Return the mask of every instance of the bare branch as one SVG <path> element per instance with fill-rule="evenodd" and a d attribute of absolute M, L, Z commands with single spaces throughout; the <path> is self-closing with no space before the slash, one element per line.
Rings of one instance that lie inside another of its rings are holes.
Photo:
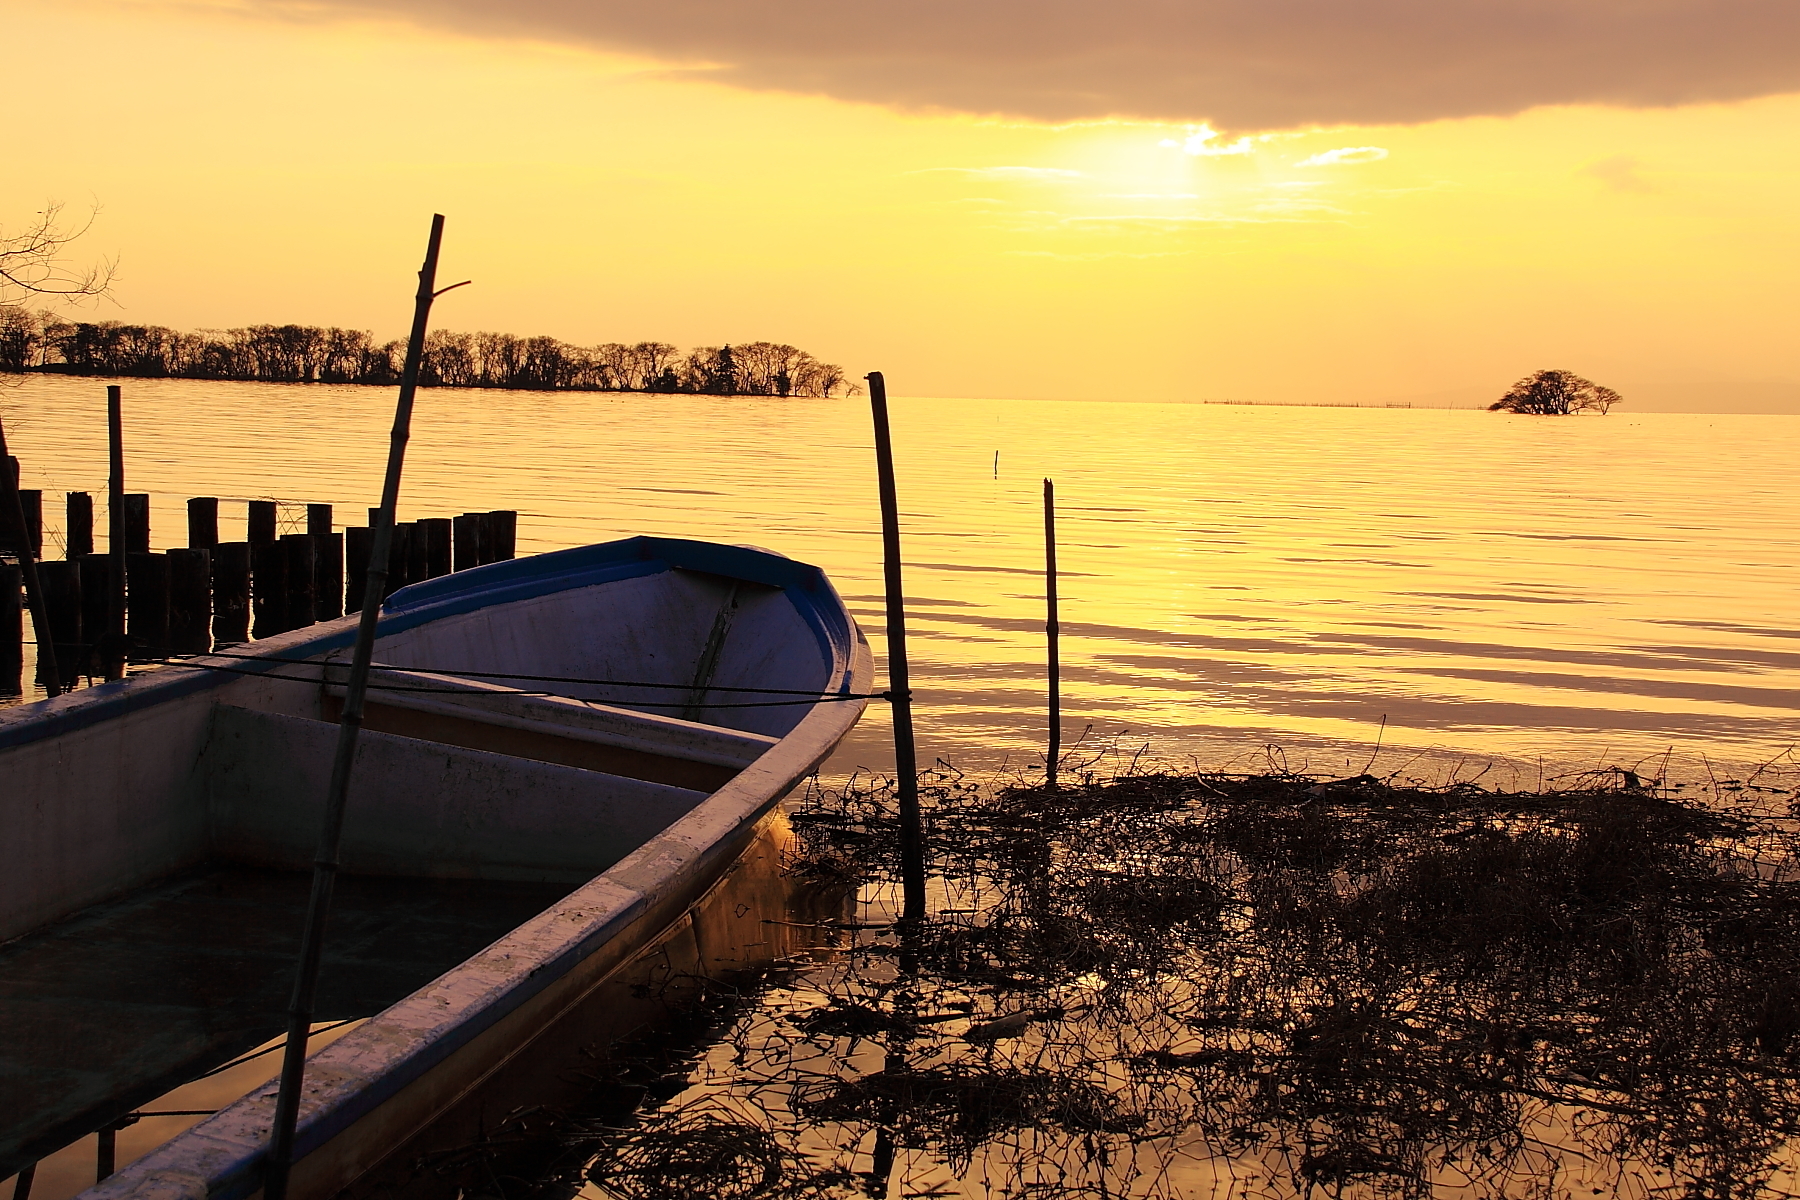
<path fill-rule="evenodd" d="M 27 296 L 58 297 L 68 299 L 106 297 L 116 277 L 117 260 L 106 260 L 84 268 L 69 265 L 64 256 L 68 246 L 88 232 L 99 212 L 98 205 L 78 227 L 63 223 L 63 204 L 51 201 L 22 228 L 13 233 L 0 226 L 0 303 L 15 303 Z"/>

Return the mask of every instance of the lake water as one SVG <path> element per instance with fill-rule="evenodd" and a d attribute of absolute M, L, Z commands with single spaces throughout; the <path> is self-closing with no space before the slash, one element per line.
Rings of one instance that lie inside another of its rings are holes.
<path fill-rule="evenodd" d="M 922 757 L 982 770 L 1027 765 L 1043 743 L 1042 478 L 1055 477 L 1059 507 L 1066 738 L 1217 761 L 1275 745 L 1294 763 L 1361 768 L 1377 738 L 1388 770 L 1419 749 L 1471 760 L 1465 775 L 1504 755 L 1500 772 L 1631 763 L 1666 752 L 1748 763 L 1781 754 L 1800 734 L 1794 708 L 1800 492 L 1792 480 L 1800 417 L 1630 413 L 1557 420 L 1454 411 L 899 398 L 893 405 Z M 400 517 L 517 507 L 520 554 L 645 532 L 752 543 L 821 565 L 846 597 L 881 654 L 880 549 L 867 401 L 423 391 L 417 408 Z M 349 525 L 377 498 L 393 398 L 391 389 L 124 380 L 128 490 L 151 492 L 155 548 L 184 544 L 187 496 L 332 502 Z M 63 490 L 106 491 L 104 382 L 90 379 L 9 380 L 0 400 L 25 486 L 45 489 L 51 555 L 59 552 Z M 830 766 L 833 773 L 890 762 L 885 714 L 874 709 Z M 224 504 L 223 534 L 241 538 L 242 506 Z"/>

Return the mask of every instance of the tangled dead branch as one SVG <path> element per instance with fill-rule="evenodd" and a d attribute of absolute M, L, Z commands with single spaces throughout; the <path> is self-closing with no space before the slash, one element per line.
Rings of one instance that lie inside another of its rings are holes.
<path fill-rule="evenodd" d="M 838 955 L 770 975 L 715 1017 L 716 1040 L 691 1046 L 663 1099 L 604 1129 L 572 1115 L 559 1135 L 609 1195 L 806 1196 L 884 1194 L 898 1171 L 909 1195 L 1368 1196 L 1593 1194 L 1710 1197 L 1791 1196 L 1800 1115 L 1800 857 L 1790 788 L 1725 781 L 1700 798 L 1617 771 L 1569 781 L 1549 792 L 1502 792 L 1362 776 L 1332 779 L 1283 773 L 1142 773 L 1070 787 L 977 787 L 949 772 L 927 780 L 935 916 L 914 930 L 892 922 L 896 836 L 888 789 L 876 780 L 811 793 L 792 815 L 801 846 L 789 868 L 803 880 L 861 880 L 864 916 L 837 929 Z"/>

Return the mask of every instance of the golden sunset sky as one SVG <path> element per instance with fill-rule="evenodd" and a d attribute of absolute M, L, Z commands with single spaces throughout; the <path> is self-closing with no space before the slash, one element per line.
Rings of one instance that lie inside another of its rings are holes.
<path fill-rule="evenodd" d="M 119 258 L 116 300 L 99 317 L 193 328 L 294 321 L 401 333 L 430 213 L 448 214 L 445 274 L 477 281 L 440 304 L 438 325 L 597 341 L 789 341 L 859 374 L 881 368 L 902 395 L 1115 399 L 1393 400 L 1474 403 L 1538 367 L 1567 367 L 1619 389 L 1636 407 L 1800 411 L 1795 295 L 1800 283 L 1800 73 L 1794 5 L 1764 2 L 1308 0 L 1087 3 L 699 0 L 633 5 L 601 0 L 278 2 L 271 0 L 0 0 L 0 26 L 15 64 L 0 223 L 15 228 L 48 199 L 101 211 L 81 251 Z"/>

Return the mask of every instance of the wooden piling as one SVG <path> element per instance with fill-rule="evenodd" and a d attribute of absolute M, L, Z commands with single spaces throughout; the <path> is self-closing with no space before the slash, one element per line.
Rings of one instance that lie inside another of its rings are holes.
<path fill-rule="evenodd" d="M 286 601 L 284 607 L 284 630 L 298 629 L 313 623 L 317 605 L 315 575 L 315 541 L 311 534 L 289 534 L 281 537 L 280 542 L 285 554 Z"/>
<path fill-rule="evenodd" d="M 345 531 L 345 556 L 346 584 L 344 593 L 345 611 L 353 613 L 361 611 L 370 563 L 370 555 L 373 542 L 373 530 L 368 527 L 348 527 Z"/>
<path fill-rule="evenodd" d="M 286 573 L 286 551 L 277 540 L 259 543 L 251 542 L 253 637 L 260 639 L 272 636 L 285 630 L 287 590 Z"/>
<path fill-rule="evenodd" d="M 315 620 L 333 620 L 343 615 L 345 594 L 344 579 L 344 559 L 345 539 L 343 534 L 329 531 L 324 534 L 314 534 L 315 542 Z"/>
<path fill-rule="evenodd" d="M 412 526 L 408 523 L 397 522 L 392 525 L 389 557 L 387 565 L 387 578 L 383 600 L 412 581 L 408 575 Z"/>
<path fill-rule="evenodd" d="M 17 686 L 9 693 L 5 690 L 8 682 L 17 680 L 23 657 L 23 584 L 21 568 L 0 560 L 0 694 L 20 694 Z"/>
<path fill-rule="evenodd" d="M 205 654 L 211 649 L 211 550 L 191 547 L 184 549 L 172 549 L 167 552 L 170 588 L 169 636 L 171 649 L 177 654 Z"/>
<path fill-rule="evenodd" d="M 212 551 L 219 544 L 218 521 L 218 499 L 214 497 L 195 497 L 187 500 L 188 534 L 188 548 Z"/>
<path fill-rule="evenodd" d="M 1051 479 L 1045 478 L 1043 497 L 1045 541 L 1046 621 L 1048 725 L 1048 744 L 1045 768 L 1045 784 L 1053 788 L 1058 785 L 1057 775 L 1061 744 L 1060 719 L 1060 629 L 1058 605 L 1057 556 L 1054 485 Z"/>
<path fill-rule="evenodd" d="M 79 665 L 83 673 L 90 675 L 107 676 L 109 659 L 100 646 L 109 628 L 114 595 L 113 576 L 115 561 L 112 555 L 105 553 L 90 553 L 77 560 L 81 567 L 83 633 L 88 646 Z"/>
<path fill-rule="evenodd" d="M 252 546 L 248 541 L 220 543 L 212 553 L 211 569 L 212 579 L 213 639 L 216 646 L 247 641 L 250 635 L 251 567 Z"/>
<path fill-rule="evenodd" d="M 926 914 L 924 838 L 917 786 L 917 770 L 906 640 L 903 580 L 896 483 L 884 376 L 878 371 L 868 375 L 874 430 L 883 536 L 889 694 L 894 729 L 903 899 L 902 919 L 908 921 L 922 920 Z"/>
<path fill-rule="evenodd" d="M 122 427 L 122 391 L 119 385 L 108 385 L 109 473 L 108 487 L 109 555 L 111 560 L 107 574 L 109 598 L 105 632 L 99 642 L 98 654 L 101 668 L 108 680 L 123 678 L 126 640 L 126 547 L 125 484 Z"/>
<path fill-rule="evenodd" d="M 21 572 L 26 602 L 30 608 L 41 679 L 48 695 L 54 697 L 61 692 L 54 645 L 37 570 L 37 557 L 33 550 L 17 487 L 18 463 L 7 454 L 4 426 L 0 423 L 0 532 L 11 530 L 14 552 Z"/>
<path fill-rule="evenodd" d="M 313 537 L 327 537 L 333 532 L 333 506 L 328 503 L 310 503 L 306 505 L 307 525 L 306 532 Z"/>
<path fill-rule="evenodd" d="M 490 520 L 491 541 L 489 561 L 508 561 L 515 558 L 517 518 L 517 510 L 495 510 L 487 514 Z"/>
<path fill-rule="evenodd" d="M 497 561 L 496 554 L 499 529 L 494 512 L 475 513 L 476 521 L 478 550 L 477 555 L 481 566 Z"/>
<path fill-rule="evenodd" d="M 93 528 L 94 512 L 92 497 L 88 492 L 68 492 L 66 496 L 65 559 L 77 560 L 94 552 Z"/>
<path fill-rule="evenodd" d="M 422 535 L 426 550 L 426 578 L 434 578 L 450 574 L 453 562 L 453 520 L 446 518 L 426 518 L 415 523 L 416 536 Z"/>
<path fill-rule="evenodd" d="M 247 539 L 253 547 L 275 543 L 277 537 L 277 505 L 276 501 L 260 500 L 250 500 L 247 507 Z"/>
<path fill-rule="evenodd" d="M 429 572 L 427 534 L 420 522 L 407 523 L 406 543 L 407 547 L 406 572 L 408 584 L 420 582 L 431 577 Z"/>
<path fill-rule="evenodd" d="M 42 495 L 41 489 L 19 489 L 18 496 L 28 543 L 33 556 L 41 560 L 43 552 L 43 528 Z"/>
<path fill-rule="evenodd" d="M 125 549 L 127 554 L 148 554 L 151 546 L 150 497 L 147 493 L 128 493 L 123 496 L 125 516 Z"/>
<path fill-rule="evenodd" d="M 464 513 L 452 518 L 453 538 L 453 571 L 461 571 L 480 565 L 479 531 L 481 523 L 476 514 Z"/>
<path fill-rule="evenodd" d="M 79 665 L 83 657 L 82 588 L 80 563 L 63 560 L 52 560 L 37 563 L 39 583 L 49 624 L 61 686 L 65 688 L 73 685 L 79 673 Z"/>
<path fill-rule="evenodd" d="M 158 659 L 166 656 L 170 647 L 169 637 L 170 587 L 169 562 L 166 556 L 144 552 L 127 553 L 127 635 L 131 642 L 130 656 L 137 659 Z"/>

